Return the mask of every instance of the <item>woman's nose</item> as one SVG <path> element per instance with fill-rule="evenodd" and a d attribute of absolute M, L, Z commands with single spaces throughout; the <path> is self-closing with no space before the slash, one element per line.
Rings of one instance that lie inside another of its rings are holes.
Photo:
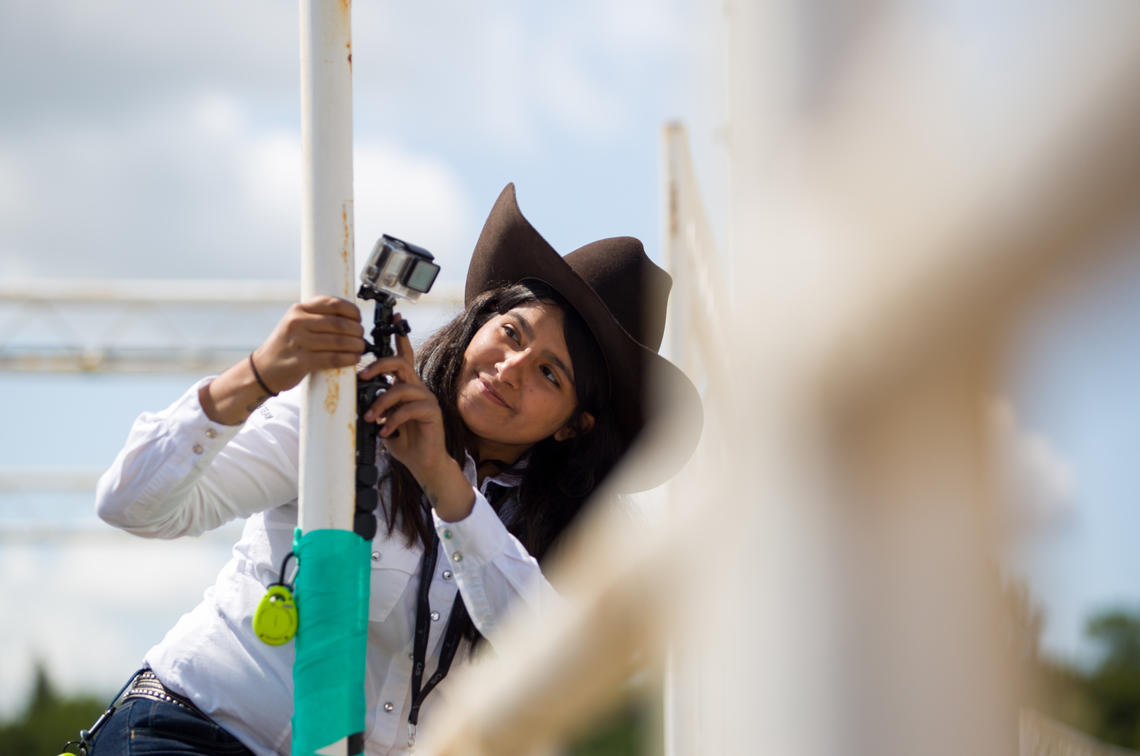
<path fill-rule="evenodd" d="M 529 356 L 529 350 L 509 351 L 496 365 L 501 380 L 514 387 L 518 387 L 526 361 Z"/>

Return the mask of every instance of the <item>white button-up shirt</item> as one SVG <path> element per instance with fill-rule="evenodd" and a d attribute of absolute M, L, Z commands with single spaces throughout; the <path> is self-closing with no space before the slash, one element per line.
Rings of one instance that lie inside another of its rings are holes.
<path fill-rule="evenodd" d="M 142 537 L 164 538 L 197 535 L 237 518 L 249 518 L 229 560 L 199 605 L 183 616 L 144 659 L 168 687 L 185 696 L 257 754 L 288 754 L 291 734 L 293 642 L 274 647 L 261 642 L 252 631 L 253 613 L 292 545 L 297 519 L 299 435 L 299 392 L 295 389 L 265 403 L 241 426 L 221 426 L 204 415 L 197 394 L 208 378 L 195 385 L 163 412 L 142 414 L 135 422 L 126 444 L 97 486 L 96 509 L 102 520 Z M 431 623 L 425 679 L 435 670 L 449 612 L 458 589 L 477 629 L 492 645 L 508 608 L 518 606 L 536 611 L 558 599 L 534 560 L 504 526 L 475 482 L 475 467 L 468 458 L 464 472 L 475 488 L 475 507 L 464 520 L 448 523 L 434 517 L 441 550 L 430 587 L 429 602 L 442 618 Z M 408 545 L 398 531 L 389 536 L 382 521 L 372 547 L 366 682 L 366 754 L 388 754 L 406 751 L 414 626 L 422 544 Z M 447 694 L 447 678 L 428 696 L 421 711 L 420 725 L 430 729 L 433 713 Z M 453 670 L 470 661 L 470 644 L 462 642 L 453 664 Z M 484 480 L 515 489 L 519 479 L 506 474 Z"/>

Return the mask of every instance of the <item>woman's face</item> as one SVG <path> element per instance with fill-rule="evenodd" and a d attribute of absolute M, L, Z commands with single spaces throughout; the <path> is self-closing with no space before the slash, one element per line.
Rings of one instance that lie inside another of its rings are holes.
<path fill-rule="evenodd" d="M 559 440 L 574 436 L 574 431 L 567 426 L 577 405 L 572 364 L 563 334 L 563 311 L 555 305 L 535 302 L 519 306 L 501 315 L 495 315 L 477 331 L 465 351 L 458 381 L 457 406 L 464 425 L 477 437 L 477 450 L 480 460 L 495 459 L 511 464 L 535 443 L 552 436 Z"/>

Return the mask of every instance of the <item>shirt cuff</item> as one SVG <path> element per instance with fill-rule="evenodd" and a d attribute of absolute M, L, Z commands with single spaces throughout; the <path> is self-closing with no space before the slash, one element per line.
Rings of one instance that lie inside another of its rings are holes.
<path fill-rule="evenodd" d="M 450 522 L 444 520 L 432 509 L 433 522 L 445 554 L 452 565 L 453 571 L 458 575 L 481 567 L 507 551 L 514 551 L 513 539 L 483 494 L 473 487 L 475 501 L 471 512 L 461 520 Z"/>
<path fill-rule="evenodd" d="M 182 430 L 172 435 L 184 439 L 189 446 L 190 456 L 196 466 L 200 465 L 202 460 L 212 460 L 222 448 L 241 431 L 242 425 L 225 425 L 211 420 L 206 414 L 200 403 L 199 393 L 201 388 L 213 380 L 214 376 L 197 381 L 169 410 L 172 425 Z"/>

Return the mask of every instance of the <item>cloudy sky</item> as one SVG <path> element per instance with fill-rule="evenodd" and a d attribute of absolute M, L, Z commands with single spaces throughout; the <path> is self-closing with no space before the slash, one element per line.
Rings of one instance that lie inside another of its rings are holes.
<path fill-rule="evenodd" d="M 296 2 L 1 0 L 0 5 L 0 277 L 296 278 L 299 270 L 300 182 L 298 23 Z M 690 131 L 697 173 L 719 234 L 724 192 L 724 32 L 719 3 L 696 0 L 585 0 L 575 4 L 359 0 L 353 5 L 356 258 L 383 231 L 426 246 L 441 260 L 445 281 L 459 282 L 485 213 L 507 181 L 515 181 L 522 211 L 563 253 L 598 237 L 637 235 L 657 257 L 660 238 L 660 130 L 665 121 L 679 118 Z M 1025 492 L 1021 517 L 1032 535 L 1011 558 L 1049 611 L 1046 645 L 1064 654 L 1079 654 L 1081 620 L 1092 607 L 1140 599 L 1133 576 L 1140 573 L 1128 536 L 1140 531 L 1132 507 L 1140 482 L 1126 452 L 1140 447 L 1134 386 L 1140 385 L 1136 254 L 1090 276 L 1026 329 L 1005 396 L 994 398 L 993 425 L 1009 452 L 1012 484 Z M 232 528 L 198 542 L 152 544 L 115 533 L 26 542 L 11 534 L 0 537 L 0 645 L 11 651 L 0 669 L 0 718 L 19 704 L 37 654 L 72 688 L 110 691 L 211 580 L 235 534 Z M 0 465 L 106 467 L 138 411 L 167 405 L 194 377 L 0 375 L 0 407 L 18 433 L 2 434 Z M 90 495 L 31 494 L 0 494 L 0 522 L 92 521 Z M 1018 35 L 1019 25 L 983 23 L 971 16 L 968 26 L 998 35 Z"/>
<path fill-rule="evenodd" d="M 277 2 L 25 2 L 10 0 L 0 5 L 0 84 L 5 100 L 0 119 L 0 229 L 4 236 L 0 275 L 42 275 L 66 267 L 76 275 L 294 278 L 298 269 L 300 172 L 297 4 Z M 517 1 L 469 5 L 433 1 L 413 3 L 359 2 L 354 7 L 355 183 L 358 244 L 384 231 L 417 241 L 443 258 L 446 274 L 460 275 L 483 217 L 504 184 L 516 181 L 522 208 L 555 245 L 567 251 L 587 241 L 618 233 L 642 236 L 653 249 L 657 238 L 659 129 L 666 119 L 683 118 L 708 141 L 724 111 L 719 90 L 718 17 L 700 2 L 590 2 L 561 8 Z"/>

